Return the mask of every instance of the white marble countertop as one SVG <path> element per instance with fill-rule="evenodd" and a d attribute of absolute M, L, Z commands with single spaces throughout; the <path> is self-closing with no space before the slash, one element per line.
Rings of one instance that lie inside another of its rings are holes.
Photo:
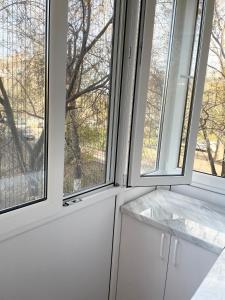
<path fill-rule="evenodd" d="M 135 218 L 140 221 L 165 231 L 178 237 L 185 239 L 219 255 L 219 257 L 191 300 L 225 300 L 225 213 L 219 213 L 217 207 L 202 201 L 165 190 L 156 190 L 128 203 L 121 207 L 121 212 Z"/>
<path fill-rule="evenodd" d="M 212 268 L 207 275 L 191 300 L 225 300 L 225 251 L 224 249 L 222 253 L 219 257 Z"/>
<path fill-rule="evenodd" d="M 126 204 L 121 207 L 121 212 L 129 215 L 143 222 L 163 230 L 171 234 L 192 242 L 207 249 L 219 255 L 225 246 L 225 215 L 218 213 L 213 207 L 213 206 L 205 202 L 166 190 L 156 190 Z"/>

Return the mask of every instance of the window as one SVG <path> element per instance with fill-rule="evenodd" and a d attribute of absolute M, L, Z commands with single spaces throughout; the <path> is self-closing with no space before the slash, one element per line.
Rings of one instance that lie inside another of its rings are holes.
<path fill-rule="evenodd" d="M 225 6 L 222 0 L 216 0 L 215 12 L 213 17 L 214 1 L 200 0 L 166 0 L 132 1 L 126 6 L 126 1 L 102 0 L 85 1 L 81 0 L 56 1 L 38 0 L 15 1 L 3 0 L 0 12 L 0 205 L 0 213 L 46 199 L 40 206 L 41 211 L 47 205 L 49 212 L 53 206 L 56 211 L 61 204 L 63 196 L 69 197 L 113 183 L 114 179 L 115 142 L 117 131 L 118 106 L 117 99 L 122 94 L 121 118 L 120 135 L 125 134 L 128 141 L 130 123 L 132 123 L 129 154 L 128 185 L 135 186 L 182 184 L 190 183 L 194 163 L 194 170 L 225 177 L 224 79 L 225 60 L 224 51 Z M 126 153 L 119 158 L 124 161 L 118 182 L 123 184 L 122 179 L 126 178 Z M 135 29 L 124 26 L 135 19 Z M 124 149 L 123 153 L 129 152 L 126 140 Z M 129 16 L 135 5 L 134 14 Z M 119 89 L 121 80 L 124 88 Z M 52 16 L 48 23 L 48 13 Z"/>
<path fill-rule="evenodd" d="M 114 183 L 114 168 L 115 144 L 117 121 L 117 105 L 114 99 L 117 68 L 117 56 L 119 35 L 114 38 L 114 26 L 119 33 L 119 25 L 121 21 L 120 13 L 115 13 L 114 0 L 97 0 L 89 1 L 75 0 L 51 1 L 45 0 L 29 1 L 19 1 L 3 0 L 0 12 L 0 170 L 0 213 L 44 200 L 48 200 L 36 206 L 42 210 L 46 207 L 46 216 L 50 211 L 52 207 L 57 210 L 61 205 L 64 193 L 65 196 Z M 123 6 L 119 1 L 115 1 L 118 5 L 117 12 Z"/>
<path fill-rule="evenodd" d="M 172 1 L 156 0 L 154 1 L 142 1 L 143 8 L 140 38 L 133 114 L 128 185 L 136 185 L 175 184 L 190 183 L 194 152 L 193 144 L 197 133 L 196 122 L 199 118 L 201 99 L 201 81 L 204 76 L 205 54 L 209 46 L 208 27 L 211 23 L 210 13 L 212 2 L 204 1 Z"/>
<path fill-rule="evenodd" d="M 141 173 L 143 174 L 156 171 L 158 169 L 160 146 L 159 142 L 161 133 L 163 108 L 163 103 L 165 95 L 165 87 L 167 78 L 168 58 L 168 54 L 170 50 L 170 36 L 172 28 L 173 10 L 173 0 L 169 1 L 157 1 L 155 11 L 154 29 L 153 34 L 151 54 L 151 59 L 149 71 L 145 117 L 145 123 L 142 153 L 141 168 Z"/>
<path fill-rule="evenodd" d="M 110 93 L 111 87 L 112 47 L 114 0 L 96 0 L 92 1 L 68 0 L 68 7 L 67 57 L 66 102 L 65 131 L 65 151 L 64 174 L 64 196 L 104 184 L 110 181 L 110 169 L 111 133 L 110 115 L 111 101 Z"/>
<path fill-rule="evenodd" d="M 3 211 L 35 201 L 43 200 L 46 196 L 46 168 L 47 164 L 46 151 L 46 134 L 47 80 L 47 54 L 46 56 L 47 49 L 46 45 L 47 35 L 47 9 L 48 1 L 42 0 L 30 1 L 32 0 L 21 1 L 1 0 L 0 21 L 0 210 Z"/>
<path fill-rule="evenodd" d="M 194 164 L 194 170 L 217 176 L 225 177 L 225 42 L 224 38 L 225 32 L 225 3 L 221 0 L 216 0 L 215 5 L 212 31 L 209 51 L 207 69 L 204 87 L 203 99 L 200 120 Z"/>

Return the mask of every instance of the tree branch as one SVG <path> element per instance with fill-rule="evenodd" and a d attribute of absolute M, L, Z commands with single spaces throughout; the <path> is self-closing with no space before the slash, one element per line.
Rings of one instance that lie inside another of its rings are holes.
<path fill-rule="evenodd" d="M 67 99 L 67 104 L 71 102 L 85 94 L 98 89 L 105 87 L 106 83 L 108 82 L 110 77 L 108 76 L 110 75 L 107 75 L 105 76 L 98 81 L 94 83 L 91 85 L 90 85 L 85 89 L 81 91 L 79 91 L 74 95 Z"/>

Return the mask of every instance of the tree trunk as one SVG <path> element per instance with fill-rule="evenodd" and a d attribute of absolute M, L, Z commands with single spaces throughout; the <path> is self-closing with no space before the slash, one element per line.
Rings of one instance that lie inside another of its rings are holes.
<path fill-rule="evenodd" d="M 221 177 L 225 177 L 225 147 L 224 145 L 223 159 L 222 164 Z"/>
<path fill-rule="evenodd" d="M 74 167 L 74 179 L 73 190 L 76 191 L 80 189 L 81 187 L 82 168 L 81 157 L 80 141 L 79 140 L 78 128 L 75 115 L 75 111 L 72 111 L 70 114 L 72 121 L 72 139 L 71 137 L 72 142 L 73 152 L 75 160 Z"/>
<path fill-rule="evenodd" d="M 33 148 L 27 143 L 26 139 L 22 137 L 22 133 L 17 129 L 15 121 L 13 112 L 10 101 L 1 78 L 0 79 L 0 90 L 3 97 L 0 97 L 0 102 L 4 108 L 5 113 L 7 118 L 7 124 L 11 131 L 16 150 L 17 157 L 19 164 L 21 172 L 26 177 L 28 185 L 29 195 L 32 199 L 38 197 L 39 191 L 39 187 L 40 179 L 38 178 L 39 174 L 37 172 L 36 166 L 35 162 L 37 161 L 43 146 L 44 138 L 44 129 L 40 138 L 36 144 Z M 24 149 L 23 144 L 28 151 L 29 155 L 29 164 L 27 164 L 24 159 Z"/>
<path fill-rule="evenodd" d="M 212 176 L 213 175 L 217 175 L 217 170 L 216 172 L 215 164 L 211 150 L 210 142 L 208 137 L 207 132 L 205 128 L 202 128 L 203 133 L 206 144 L 207 152 L 210 165 L 211 169 Z"/>
<path fill-rule="evenodd" d="M 216 148 L 214 156 L 214 161 L 216 161 L 217 160 L 218 152 L 220 144 L 220 140 L 218 139 L 217 138 Z"/>
<path fill-rule="evenodd" d="M 7 123 L 11 131 L 12 136 L 16 147 L 16 151 L 19 164 L 20 168 L 22 173 L 25 174 L 27 170 L 26 169 L 26 165 L 24 161 L 22 146 L 16 126 L 15 122 L 12 108 L 7 94 L 5 89 L 1 77 L 0 79 L 0 88 L 3 98 L 0 99 L 0 102 L 4 108 L 5 113 L 7 118 Z"/>

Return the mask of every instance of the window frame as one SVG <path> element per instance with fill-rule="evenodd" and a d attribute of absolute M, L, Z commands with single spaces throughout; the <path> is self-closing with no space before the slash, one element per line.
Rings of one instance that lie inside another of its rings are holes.
<path fill-rule="evenodd" d="M 115 187 L 114 180 L 110 183 L 102 185 L 80 192 L 79 197 L 83 201 L 69 208 L 63 206 L 67 198 L 63 200 L 64 158 L 65 124 L 65 102 L 61 100 L 66 98 L 66 86 L 67 32 L 67 18 L 68 4 L 67 0 L 53 1 L 55 0 L 49 0 L 48 41 L 48 112 L 47 127 L 48 133 L 47 158 L 48 156 L 47 178 L 47 196 L 45 200 L 36 202 L 29 203 L 25 206 L 16 207 L 6 213 L 1 214 L 0 240 L 8 239 L 10 237 L 23 233 L 52 220 L 59 218 L 103 199 L 107 199 L 109 195 L 117 195 L 121 190 L 121 188 Z M 117 88 L 112 87 L 112 96 L 116 99 L 113 105 L 112 126 L 113 138 L 115 142 L 112 146 L 112 160 L 115 161 L 118 156 L 116 152 L 118 136 L 117 132 L 120 106 L 120 93 L 123 55 L 124 51 L 123 47 L 124 41 L 125 23 L 126 9 L 127 1 L 115 0 L 117 2 L 115 16 L 115 35 L 117 39 L 113 49 L 116 60 L 113 65 L 113 76 L 112 80 Z M 116 171 L 114 163 L 109 172 L 113 178 Z M 79 194 L 75 194 L 70 197 L 76 199 Z"/>
<path fill-rule="evenodd" d="M 75 198 L 87 193 L 98 190 L 105 187 L 115 184 L 116 160 L 117 139 L 119 123 L 118 123 L 120 104 L 121 73 L 122 65 L 122 60 L 124 37 L 124 29 L 121 25 L 124 21 L 124 12 L 126 8 L 126 1 L 114 0 L 113 30 L 112 37 L 111 61 L 110 80 L 111 84 L 110 85 L 109 104 L 108 111 L 108 118 L 107 125 L 108 123 L 107 136 L 106 163 L 105 182 L 94 185 L 69 194 L 63 195 L 63 204 L 71 198 Z"/>
<path fill-rule="evenodd" d="M 195 150 L 201 107 L 204 84 L 208 55 L 211 32 L 212 27 L 214 0 L 205 0 L 204 5 L 204 10 L 199 47 L 198 60 L 196 70 L 192 103 L 192 113 L 190 121 L 188 142 L 186 147 L 186 160 L 183 174 L 178 176 L 176 175 L 141 176 L 140 173 L 141 167 L 142 147 L 144 128 L 144 122 L 146 99 L 144 89 L 148 75 L 148 67 L 150 59 L 149 49 L 151 49 L 151 43 L 153 32 L 154 13 L 153 13 L 156 2 L 156 0 L 147 1 L 148 6 L 145 8 L 148 14 L 148 18 L 145 18 L 143 27 L 149 29 L 143 32 L 143 41 L 140 37 L 139 46 L 139 54 L 137 66 L 136 89 L 136 94 L 134 98 L 133 115 L 130 148 L 129 165 L 128 178 L 127 186 L 142 186 L 165 185 L 190 184 L 192 177 L 192 172 Z"/>
<path fill-rule="evenodd" d="M 50 120 L 49 115 L 57 116 L 57 110 L 55 109 L 55 105 L 56 104 L 52 105 L 52 99 L 57 99 L 59 104 L 59 95 L 63 95 L 55 83 L 53 83 L 52 77 L 55 71 L 51 69 L 55 69 L 51 65 L 53 60 L 54 65 L 57 59 L 63 59 L 61 54 L 59 58 L 52 58 L 52 51 L 58 42 L 56 40 L 53 28 L 55 28 L 55 23 L 59 19 L 54 17 L 54 14 L 59 14 L 57 5 L 54 4 L 54 1 L 50 0 L 46 0 L 45 29 L 45 85 L 45 115 L 45 127 L 44 150 L 44 196 L 37 199 L 30 201 L 25 201 L 24 203 L 13 206 L 0 210 L 0 215 L 29 206 L 40 203 L 39 205 L 42 206 L 41 202 L 49 201 L 55 205 L 55 201 L 49 197 L 49 189 L 51 192 L 55 179 L 51 181 L 51 178 L 55 172 L 55 167 L 50 163 L 49 158 L 55 156 L 57 151 L 52 151 L 52 148 L 56 147 L 60 148 L 57 141 L 56 134 L 56 129 L 52 130 L 54 122 L 54 125 L 57 118 Z M 57 98 L 54 94 L 55 89 L 57 89 Z M 64 82 L 64 78 L 60 77 L 60 81 Z M 59 82 L 59 87 L 62 87 L 62 83 Z M 62 76 L 64 75 L 62 68 Z M 62 50 L 62 45 L 60 49 Z"/>
<path fill-rule="evenodd" d="M 21 227 L 25 228 L 29 225 L 49 217 L 59 212 L 62 207 L 63 183 L 63 178 L 64 174 L 63 170 L 64 164 L 64 114 L 65 106 L 63 100 L 66 96 L 66 43 L 67 15 L 67 0 L 55 1 L 49 0 L 49 9 L 47 25 L 49 26 L 48 31 L 48 106 L 47 113 L 48 117 L 46 121 L 48 134 L 47 155 L 47 159 L 48 161 L 46 173 L 47 183 L 47 198 L 41 201 L 29 202 L 25 205 L 19 207 L 15 207 L 6 213 L 1 214 L 1 220 L 0 235 L 3 236 L 8 232 L 12 232 L 16 231 Z"/>
<path fill-rule="evenodd" d="M 196 171 L 193 171 L 192 175 L 192 179 L 191 186 L 199 188 L 205 190 L 211 191 L 215 193 L 225 195 L 225 189 L 224 185 L 225 181 L 225 178 L 209 174 Z"/>
<path fill-rule="evenodd" d="M 58 1 L 47 0 L 46 3 L 47 10 L 46 15 L 46 46 L 45 50 L 46 60 L 46 67 L 45 76 L 46 80 L 45 93 L 45 158 L 45 197 L 36 200 L 23 203 L 0 211 L 0 215 L 7 213 L 7 217 L 13 215 L 20 219 L 17 212 L 18 209 L 23 208 L 23 213 L 29 210 L 32 216 L 34 211 L 38 216 L 38 210 L 42 211 L 43 216 L 56 210 L 60 209 L 67 200 L 73 198 L 103 189 L 114 185 L 115 164 L 116 156 L 118 122 L 120 90 L 121 80 L 120 76 L 122 67 L 123 42 L 123 34 L 124 28 L 120 25 L 124 20 L 124 14 L 126 7 L 126 1 L 114 0 L 113 32 L 112 37 L 111 77 L 110 98 L 107 140 L 106 180 L 105 183 L 90 187 L 69 195 L 63 196 L 64 168 L 64 152 L 65 130 L 65 106 L 62 99 L 66 99 L 66 61 L 67 45 L 66 41 L 67 33 L 67 28 L 68 0 L 61 0 L 59 4 Z"/>
<path fill-rule="evenodd" d="M 222 195 L 225 195 L 225 189 L 224 185 L 225 181 L 225 178 L 208 173 L 199 170 L 199 171 L 194 169 L 194 164 L 193 162 L 192 174 L 192 179 L 191 186 L 204 190 L 213 192 L 214 193 Z M 211 14 L 212 14 L 211 18 L 213 19 L 214 15 L 214 4 L 211 9 Z M 206 76 L 205 75 L 203 86 L 203 90 L 204 90 L 205 80 Z M 196 152 L 197 141 L 197 137 L 196 135 L 196 141 L 195 150 Z M 208 62 L 208 57 L 209 53 L 207 55 L 207 60 Z M 211 1 L 215 3 L 216 0 Z M 195 156 L 195 154 L 193 160 L 194 162 Z M 210 32 L 210 37 L 211 35 L 211 30 Z M 207 67 L 207 62 L 206 64 L 206 69 Z"/>
<path fill-rule="evenodd" d="M 49 117 L 48 124 L 48 167 L 47 176 L 48 180 L 47 185 L 48 193 L 46 201 L 37 202 L 34 206 L 32 202 L 22 209 L 14 209 L 6 214 L 1 215 L 0 237 L 16 234 L 21 231 L 30 230 L 32 224 L 41 224 L 46 221 L 55 216 L 68 214 L 63 212 L 63 189 L 64 167 L 64 127 L 65 115 L 64 117 L 65 106 L 62 99 L 66 99 L 66 45 L 67 23 L 67 0 L 53 1 L 55 0 L 49 0 L 49 4 L 50 8 L 49 13 L 50 17 L 49 24 L 49 92 L 48 113 Z M 114 45 L 114 53 L 116 60 L 113 65 L 113 80 L 116 86 L 111 88 L 113 97 L 115 98 L 112 121 L 113 127 L 112 131 L 114 142 L 112 151 L 113 155 L 112 158 L 113 162 L 112 167 L 109 173 L 114 177 L 114 173 L 117 173 L 116 184 L 121 185 L 132 184 L 138 186 L 168 185 L 168 180 L 163 184 L 160 176 L 153 178 L 149 178 L 144 182 L 139 180 L 138 176 L 131 179 L 131 163 L 129 170 L 129 180 L 125 183 L 126 175 L 121 170 L 121 166 L 126 170 L 125 164 L 127 147 L 123 146 L 129 142 L 123 140 L 129 139 L 129 124 L 130 117 L 126 106 L 127 102 L 131 103 L 133 83 L 125 72 L 121 76 L 124 62 L 133 70 L 134 61 L 136 60 L 136 52 L 135 43 L 132 30 L 130 28 L 130 36 L 126 45 L 124 34 L 125 28 L 124 23 L 127 2 L 119 0 L 116 5 L 117 9 L 116 15 L 118 19 L 115 22 L 117 28 L 114 34 L 118 29 L 117 41 Z M 110 190 L 116 195 L 118 190 L 116 187 L 110 188 L 115 185 L 113 181 L 106 184 L 94 187 L 66 197 L 64 201 L 73 198 L 91 195 L 91 197 L 98 197 L 97 190 L 103 190 L 102 194 L 107 195 Z M 204 86 L 204 70 L 201 71 L 197 78 L 199 85 L 195 93 L 195 97 L 200 97 Z M 198 120 L 197 115 L 194 116 L 195 130 L 192 131 L 192 137 L 193 159 L 194 154 L 198 128 Z M 211 32 L 209 23 L 204 30 L 205 37 L 203 43 L 207 44 L 207 38 L 209 44 Z M 214 0 L 207 0 L 207 14 L 213 16 L 213 5 Z M 204 64 L 208 57 L 207 50 L 201 56 L 201 64 Z M 175 185 L 179 184 L 176 176 L 170 179 L 169 185 Z M 195 103 L 200 115 L 201 103 Z M 140 1 L 132 0 L 134 5 L 139 6 Z M 123 89 L 121 89 L 122 76 L 126 76 L 123 82 Z M 132 130 L 130 145 L 134 142 Z M 121 116 L 123 122 L 118 125 L 118 120 Z M 189 171 L 192 175 L 192 163 L 191 161 Z M 124 46 L 129 52 L 124 54 Z M 123 99 L 120 107 L 119 99 Z M 192 185 L 196 184 L 193 179 Z M 133 173 L 136 168 L 132 168 Z M 132 120 L 134 125 L 135 119 Z M 117 163 L 115 167 L 115 160 Z"/>

